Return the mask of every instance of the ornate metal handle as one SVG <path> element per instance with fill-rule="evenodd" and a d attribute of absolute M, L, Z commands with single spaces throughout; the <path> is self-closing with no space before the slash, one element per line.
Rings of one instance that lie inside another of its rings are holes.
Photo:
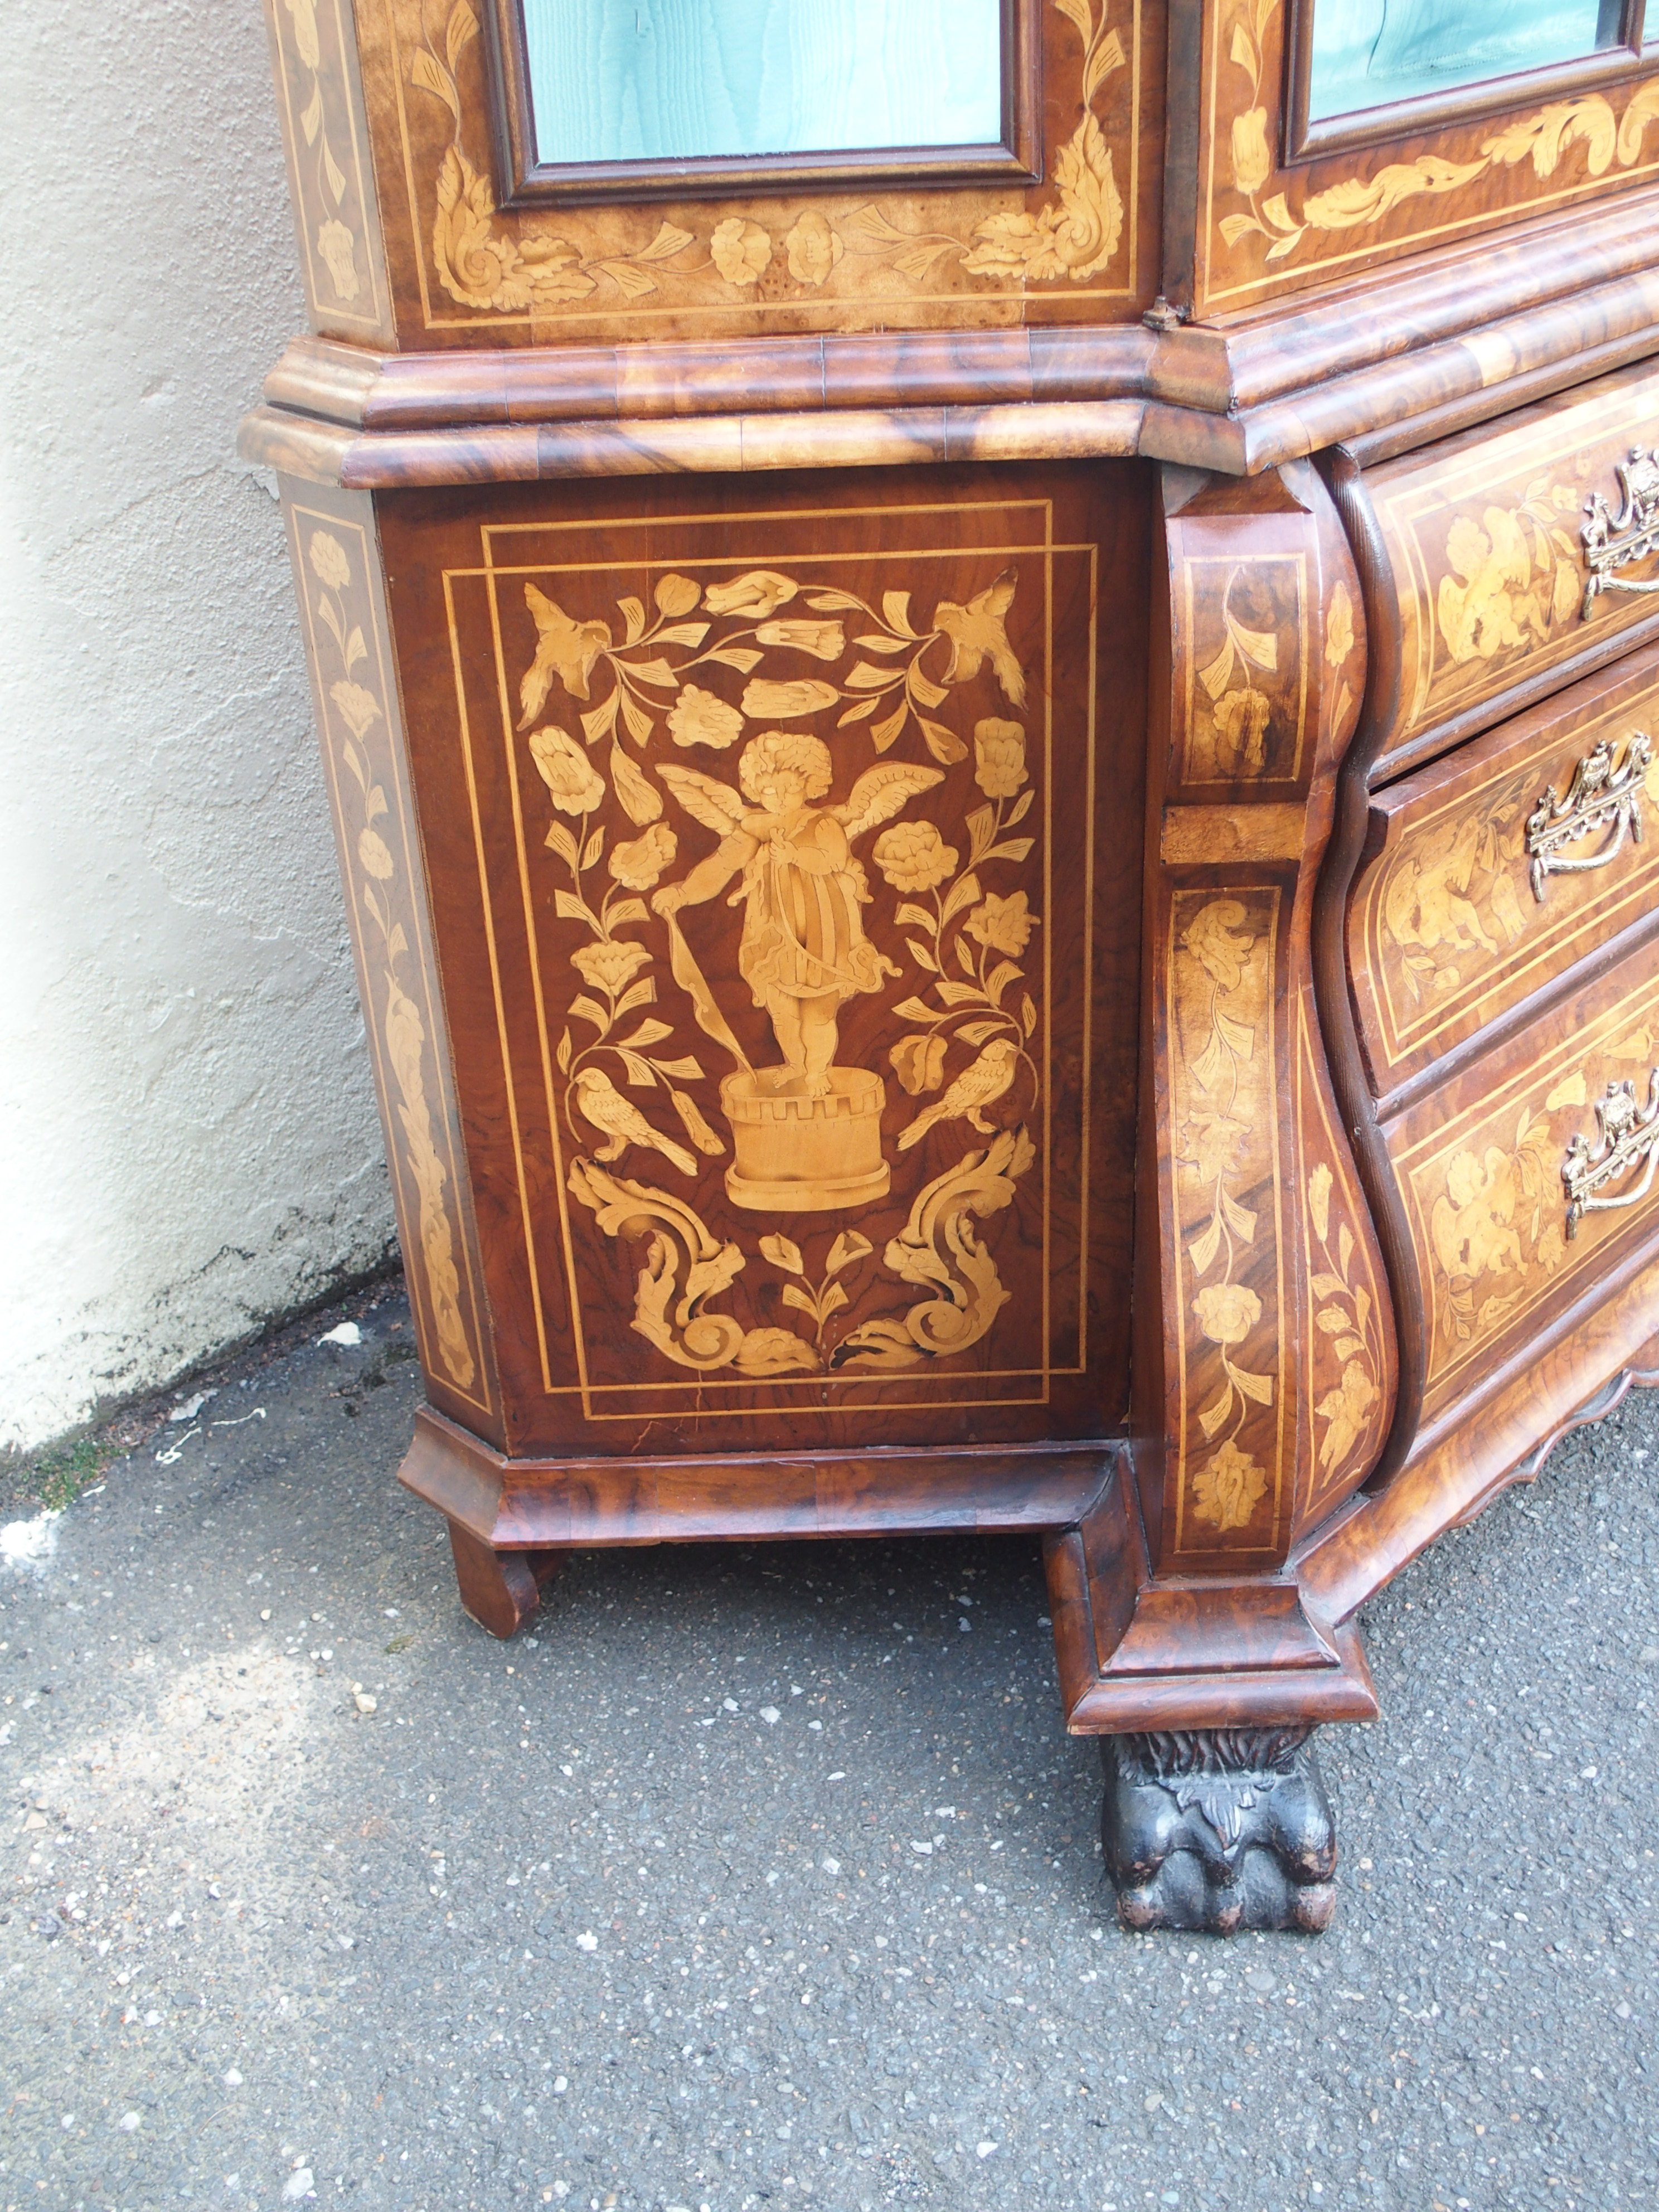
<path fill-rule="evenodd" d="M 1588 570 L 1580 618 L 1588 620 L 1595 597 L 1605 590 L 1644 594 L 1659 593 L 1659 580 L 1620 581 L 1614 572 L 1659 549 L 1659 448 L 1645 450 L 1633 447 L 1627 461 L 1615 465 L 1621 496 L 1619 514 L 1612 514 L 1602 495 L 1594 493 L 1585 504 L 1589 520 L 1580 532 Z"/>
<path fill-rule="evenodd" d="M 1591 872 L 1609 865 L 1622 848 L 1626 835 L 1638 843 L 1643 838 L 1642 799 L 1644 780 L 1651 758 L 1651 741 L 1644 733 L 1634 732 L 1629 738 L 1622 760 L 1615 766 L 1613 740 L 1605 739 L 1577 763 L 1564 798 L 1548 786 L 1525 825 L 1525 849 L 1531 861 L 1530 881 L 1535 898 L 1542 902 L 1548 875 Z M 1612 833 L 1595 854 L 1580 858 L 1565 858 L 1563 848 L 1608 827 Z"/>
<path fill-rule="evenodd" d="M 1571 1239 L 1581 1218 L 1590 1211 L 1619 1209 L 1638 1204 L 1648 1193 L 1659 1164 L 1659 1068 L 1650 1072 L 1649 1100 L 1645 1108 L 1638 1107 L 1632 1079 L 1613 1082 L 1595 1107 L 1599 1131 L 1595 1150 L 1583 1134 L 1576 1135 L 1568 1145 L 1560 1173 L 1568 1200 L 1565 1233 Z M 1643 1170 L 1638 1184 L 1616 1196 L 1604 1197 L 1596 1194 L 1635 1170 L 1639 1165 Z"/>

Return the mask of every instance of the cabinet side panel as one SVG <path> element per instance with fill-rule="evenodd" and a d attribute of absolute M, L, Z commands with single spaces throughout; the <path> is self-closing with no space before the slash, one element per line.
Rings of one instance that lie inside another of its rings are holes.
<path fill-rule="evenodd" d="M 396 342 L 380 223 L 358 65 L 356 38 L 349 0 L 266 0 L 266 19 L 301 270 L 312 327 L 320 334 L 392 345 Z"/>
<path fill-rule="evenodd" d="M 1123 827 L 1139 819 L 1145 477 L 1122 471 L 873 471 L 398 495 L 380 514 L 440 945 L 514 1450 L 616 1457 L 1006 1443 L 1114 1434 L 1125 1417 L 1139 872 Z"/>
<path fill-rule="evenodd" d="M 366 1027 L 368 1033 L 403 1250 L 424 1373 L 433 1401 L 469 1427 L 499 1442 L 499 1401 L 471 1200 L 451 1073 L 448 1029 L 438 981 L 371 500 L 283 479 L 283 501 Z"/>

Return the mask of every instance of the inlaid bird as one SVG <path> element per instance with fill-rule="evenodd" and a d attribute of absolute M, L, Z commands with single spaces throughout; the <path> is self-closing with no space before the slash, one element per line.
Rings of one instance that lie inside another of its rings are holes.
<path fill-rule="evenodd" d="M 576 622 L 555 601 L 549 599 L 532 584 L 526 584 L 524 599 L 538 629 L 537 653 L 520 684 L 520 700 L 523 714 L 519 726 L 522 730 L 536 719 L 547 698 L 553 674 L 556 672 L 571 696 L 585 702 L 589 696 L 589 679 L 594 661 L 612 643 L 609 625 L 601 621 Z"/>
<path fill-rule="evenodd" d="M 595 1158 L 606 1163 L 619 1160 L 630 1144 L 659 1151 L 686 1176 L 696 1173 L 696 1159 L 685 1147 L 659 1133 L 631 1102 L 623 1096 L 602 1071 L 589 1067 L 578 1072 L 574 1086 L 581 1114 L 593 1127 L 605 1133 L 609 1141 L 597 1149 Z"/>
<path fill-rule="evenodd" d="M 897 1139 L 898 1150 L 910 1149 L 935 1123 L 964 1115 L 975 1130 L 988 1135 L 994 1133 L 994 1125 L 983 1119 L 983 1108 L 1005 1095 L 1015 1079 L 1019 1057 L 1018 1048 L 1012 1039 L 1003 1036 L 991 1039 L 971 1065 L 956 1078 L 937 1103 L 920 1115 Z"/>
<path fill-rule="evenodd" d="M 988 654 L 1003 692 L 1013 705 L 1023 705 L 1027 693 L 1024 671 L 1010 644 L 1004 623 L 1015 599 L 1018 571 L 1010 568 L 963 605 L 946 601 L 937 604 L 934 617 L 935 627 L 951 640 L 951 657 L 943 674 L 945 684 L 969 681 L 977 675 Z"/>

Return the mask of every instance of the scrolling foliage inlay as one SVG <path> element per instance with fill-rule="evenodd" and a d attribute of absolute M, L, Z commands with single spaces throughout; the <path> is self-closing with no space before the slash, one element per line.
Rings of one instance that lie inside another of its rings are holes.
<path fill-rule="evenodd" d="M 1648 126 L 1659 114 L 1659 82 L 1644 82 L 1619 107 L 1598 92 L 1565 99 L 1480 132 L 1443 129 L 1437 134 L 1464 154 L 1460 160 L 1437 150 L 1355 167 L 1344 176 L 1340 156 L 1319 164 L 1321 176 L 1337 171 L 1335 181 L 1309 190 L 1307 167 L 1281 167 L 1275 156 L 1284 35 L 1279 0 L 1237 0 L 1221 14 L 1211 161 L 1216 182 L 1245 203 L 1221 216 L 1215 228 L 1235 266 L 1243 249 L 1259 259 L 1265 275 L 1328 242 L 1352 238 L 1363 249 L 1402 204 L 1464 196 L 1492 171 L 1528 169 L 1542 184 L 1577 162 L 1589 180 L 1641 162 Z M 1467 196 L 1453 219 L 1474 219 Z M 1319 258 L 1334 258 L 1329 245 Z"/>
<path fill-rule="evenodd" d="M 1052 151 L 1048 192 L 1006 196 L 1022 203 L 988 213 L 967 230 L 919 227 L 907 216 L 908 196 L 849 203 L 819 195 L 775 216 L 714 210 L 706 225 L 692 212 L 678 222 L 630 208 L 501 215 L 483 159 L 484 94 L 478 46 L 479 21 L 469 0 L 454 0 L 440 34 L 428 32 L 423 8 L 405 48 L 408 86 L 450 111 L 452 137 L 430 176 L 432 261 L 443 291 L 462 307 L 497 316 L 559 316 L 652 303 L 678 307 L 812 301 L 816 295 L 861 297 L 875 271 L 890 270 L 918 295 L 960 292 L 959 276 L 991 286 L 1081 285 L 1115 270 L 1127 289 L 1126 211 L 1114 155 L 1125 156 L 1102 130 L 1100 95 L 1117 73 L 1131 67 L 1124 38 L 1138 32 L 1138 10 L 1121 31 L 1111 21 L 1108 1 L 1052 0 L 1081 46 L 1075 82 L 1082 114 L 1070 138 Z"/>
<path fill-rule="evenodd" d="M 919 619 L 911 589 L 887 590 L 878 605 L 849 590 L 757 567 L 708 583 L 672 571 L 604 614 L 576 614 L 533 580 L 518 585 L 537 642 L 518 674 L 518 734 L 544 793 L 553 910 L 577 985 L 557 1012 L 558 1110 L 577 1151 L 566 1184 L 605 1236 L 646 1244 L 630 1326 L 673 1365 L 757 1377 L 921 1368 L 980 1344 L 1011 1297 L 982 1224 L 1012 1208 L 1037 1154 L 1027 1126 L 1044 1092 L 1032 1042 L 1041 1020 L 1026 972 L 1038 929 L 1036 834 L 1012 835 L 1032 813 L 1026 673 L 1007 630 L 1020 580 L 1013 568 Z M 927 1164 L 947 1164 L 917 1188 L 904 1228 L 880 1248 L 853 1224 L 888 1195 L 925 1142 Z M 803 1328 L 745 1324 L 714 1303 L 755 1270 L 772 1271 L 773 1304 L 805 1317 Z M 732 1215 L 801 1222 L 795 1233 L 718 1236 L 706 1220 L 708 1166 L 718 1160 Z M 885 1067 L 847 1064 L 842 1039 L 850 1008 L 867 999 L 883 1011 Z M 883 1137 L 890 1075 L 911 1108 L 889 1145 Z M 809 1263 L 814 1216 L 842 1217 Z M 631 1152 L 671 1187 L 623 1176 Z M 764 1015 L 769 1042 L 760 1049 L 744 1000 Z M 895 1313 L 896 1285 L 926 1295 Z M 833 716 L 834 743 L 803 726 Z M 877 901 L 866 858 L 893 898 Z"/>

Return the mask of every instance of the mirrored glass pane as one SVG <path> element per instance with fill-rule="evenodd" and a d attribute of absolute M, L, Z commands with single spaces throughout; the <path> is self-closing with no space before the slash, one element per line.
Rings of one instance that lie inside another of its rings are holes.
<path fill-rule="evenodd" d="M 1621 0 L 1315 0 L 1309 118 L 1316 122 L 1584 57 L 1620 42 Z"/>
<path fill-rule="evenodd" d="M 914 146 L 997 145 L 1002 137 L 1000 0 L 523 0 L 538 160 L 544 164 L 755 156 Z"/>

